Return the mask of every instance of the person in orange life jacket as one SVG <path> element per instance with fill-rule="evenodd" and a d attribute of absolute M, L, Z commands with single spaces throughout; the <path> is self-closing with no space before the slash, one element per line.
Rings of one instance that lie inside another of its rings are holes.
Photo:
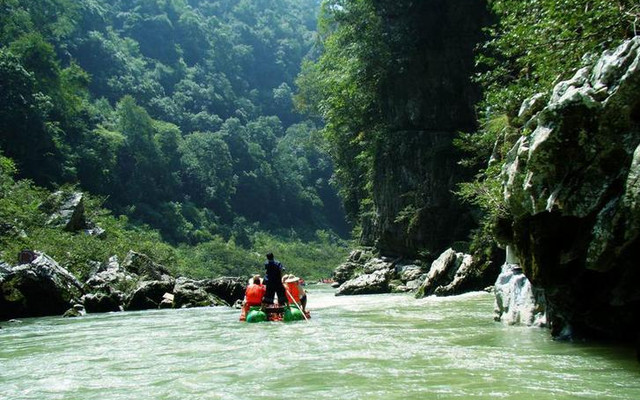
<path fill-rule="evenodd" d="M 261 306 L 263 297 L 266 290 L 265 286 L 261 282 L 260 275 L 254 275 L 249 281 L 249 283 L 245 292 L 245 296 L 242 305 L 242 310 L 241 321 L 249 313 L 250 307 L 255 306 Z"/>
<path fill-rule="evenodd" d="M 264 265 L 266 272 L 265 276 L 266 292 L 263 298 L 263 303 L 268 304 L 274 304 L 274 295 L 277 294 L 278 302 L 282 305 L 287 305 L 288 301 L 286 296 L 284 287 L 282 281 L 282 271 L 284 270 L 284 266 L 278 261 L 274 259 L 273 253 L 266 254 L 267 260 Z"/>
<path fill-rule="evenodd" d="M 264 296 L 266 289 L 264 285 L 262 284 L 260 275 L 255 275 L 252 279 L 245 292 L 245 303 L 249 306 L 257 306 L 261 305 L 263 296 Z"/>
<path fill-rule="evenodd" d="M 298 303 L 302 307 L 302 311 L 306 312 L 307 296 L 306 292 L 301 284 L 301 279 L 292 275 L 285 275 L 283 278 L 283 283 L 284 283 L 287 294 L 288 301 L 295 304 L 294 301 Z"/>

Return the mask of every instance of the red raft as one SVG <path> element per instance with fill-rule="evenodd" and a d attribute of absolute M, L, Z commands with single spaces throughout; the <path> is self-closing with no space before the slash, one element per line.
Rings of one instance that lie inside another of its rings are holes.
<path fill-rule="evenodd" d="M 276 304 L 272 304 L 264 307 L 258 306 L 243 306 L 239 320 L 249 322 L 279 321 L 283 321 L 287 322 L 301 320 L 310 318 L 310 314 L 307 309 L 304 313 L 298 307 L 297 305 L 289 305 L 283 306 Z"/>

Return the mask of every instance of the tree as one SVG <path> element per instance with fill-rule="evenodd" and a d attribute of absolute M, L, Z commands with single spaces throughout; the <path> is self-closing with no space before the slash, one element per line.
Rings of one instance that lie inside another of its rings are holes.
<path fill-rule="evenodd" d="M 181 161 L 183 166 L 185 184 L 188 189 L 188 193 L 202 204 L 224 215 L 229 212 L 229 200 L 235 191 L 235 180 L 233 176 L 233 165 L 229 148 L 222 135 L 209 132 L 196 132 L 186 136 L 180 146 Z"/>
<path fill-rule="evenodd" d="M 324 132 L 335 167 L 335 175 L 348 216 L 355 222 L 362 213 L 369 211 L 371 199 L 370 186 L 373 156 L 376 150 L 376 142 L 381 131 L 385 130 L 385 123 L 381 118 L 382 114 L 379 94 L 387 74 L 391 52 L 383 31 L 383 22 L 377 13 L 373 1 L 368 0 L 324 2 L 319 25 L 319 32 L 323 53 L 317 62 L 305 62 L 296 83 L 300 89 L 296 97 L 297 106 L 303 111 L 321 116 L 326 122 Z"/>
<path fill-rule="evenodd" d="M 49 113 L 53 106 L 50 98 L 38 90 L 38 84 L 32 73 L 28 72 L 17 57 L 8 51 L 0 49 L 0 146 L 7 156 L 15 160 L 21 177 L 30 177 L 40 184 L 45 185 L 58 180 L 61 175 L 61 161 L 62 157 L 59 146 L 61 133 L 57 126 L 49 120 Z"/>
<path fill-rule="evenodd" d="M 115 187 L 113 195 L 115 203 L 121 205 L 127 205 L 139 203 L 160 201 L 166 196 L 158 176 L 163 173 L 157 167 L 156 161 L 161 159 L 161 153 L 154 139 L 155 131 L 153 121 L 144 108 L 137 105 L 135 100 L 130 96 L 126 96 L 117 104 L 116 111 L 118 122 L 118 129 L 125 139 L 119 151 Z"/>

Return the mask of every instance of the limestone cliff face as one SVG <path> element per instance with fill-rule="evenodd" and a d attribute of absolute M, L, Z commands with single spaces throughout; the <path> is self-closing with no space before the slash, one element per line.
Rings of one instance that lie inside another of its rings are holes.
<path fill-rule="evenodd" d="M 382 97 L 386 99 L 384 118 L 390 126 L 390 132 L 379 145 L 375 155 L 373 183 L 374 213 L 363 222 L 363 243 L 377 246 L 384 254 L 414 256 L 421 250 L 437 255 L 457 240 L 466 240 L 473 223 L 467 210 L 459 204 L 452 193 L 465 175 L 457 163 L 460 157 L 451 143 L 457 132 L 475 130 L 474 104 L 480 99 L 479 89 L 469 80 L 474 71 L 474 47 L 483 39 L 482 28 L 489 22 L 485 1 L 459 0 L 428 0 L 419 1 L 380 2 L 379 11 L 386 23 L 389 35 L 404 35 L 402 54 L 404 58 L 388 79 Z"/>
<path fill-rule="evenodd" d="M 594 67 L 581 69 L 571 80 L 559 83 L 550 94 L 536 97 L 547 101 L 526 101 L 520 115 L 532 115 L 525 127 L 525 133 L 511 150 L 504 168 L 505 200 L 512 215 L 512 242 L 525 272 L 534 285 L 545 289 L 551 324 L 558 330 L 571 326 L 576 333 L 618 338 L 632 338 L 640 332 L 640 263 L 640 38 L 636 38 L 603 55 Z"/>

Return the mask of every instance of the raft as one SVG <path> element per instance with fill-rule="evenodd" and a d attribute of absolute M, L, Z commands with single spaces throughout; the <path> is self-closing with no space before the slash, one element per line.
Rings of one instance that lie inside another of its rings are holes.
<path fill-rule="evenodd" d="M 271 321 L 280 321 L 289 322 L 302 320 L 311 318 L 308 310 L 304 313 L 295 305 L 282 306 L 275 304 L 264 307 L 259 306 L 243 307 L 239 320 L 251 323 Z"/>

